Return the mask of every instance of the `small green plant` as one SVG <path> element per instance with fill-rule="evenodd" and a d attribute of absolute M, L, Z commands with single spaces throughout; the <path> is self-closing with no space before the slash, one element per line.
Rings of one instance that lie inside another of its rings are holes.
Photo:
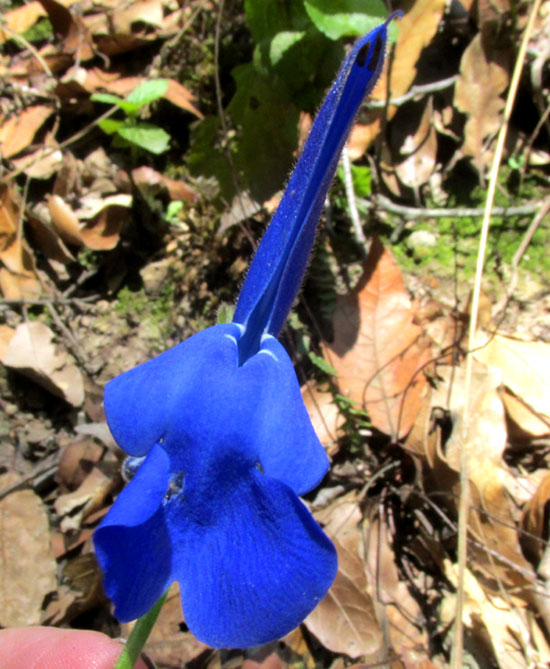
<path fill-rule="evenodd" d="M 122 98 L 116 95 L 105 93 L 97 93 L 92 95 L 90 99 L 95 102 L 100 102 L 117 106 L 126 114 L 126 118 L 121 120 L 108 118 L 99 121 L 98 126 L 107 134 L 113 136 L 113 145 L 117 147 L 130 147 L 134 154 L 138 148 L 157 154 L 161 154 L 167 150 L 170 140 L 170 135 L 161 128 L 153 124 L 140 120 L 140 114 L 143 108 L 163 97 L 168 87 L 168 81 L 164 79 L 158 79 L 144 82 L 130 92 L 126 98 Z"/>

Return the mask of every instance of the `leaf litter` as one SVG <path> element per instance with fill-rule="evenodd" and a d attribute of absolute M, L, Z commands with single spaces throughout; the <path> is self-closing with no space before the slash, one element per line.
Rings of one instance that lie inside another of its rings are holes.
<path fill-rule="evenodd" d="M 448 10 L 440 0 L 415 0 L 400 24 L 391 65 L 375 92 L 374 102 L 397 101 L 362 112 L 349 140 L 350 158 L 374 160 L 372 193 L 387 189 L 406 212 L 364 209 L 361 215 L 385 240 L 371 234 L 371 251 L 363 264 L 339 243 L 341 213 L 320 234 L 343 278 L 316 317 L 320 328 L 292 328 L 298 368 L 305 368 L 303 396 L 319 436 L 333 461 L 331 473 L 309 504 L 337 546 L 341 567 L 333 588 L 308 620 L 279 644 L 229 656 L 204 648 L 187 631 L 176 592 L 172 593 L 147 648 L 159 667 L 344 667 L 348 666 L 447 667 L 456 602 L 456 537 L 459 449 L 466 449 L 471 492 L 465 611 L 466 653 L 470 666 L 547 667 L 550 656 L 548 517 L 550 486 L 548 382 L 550 315 L 543 269 L 526 276 L 513 316 L 495 326 L 491 299 L 476 343 L 474 383 L 465 399 L 464 374 L 467 286 L 436 276 L 428 264 L 413 277 L 400 248 L 390 248 L 388 229 L 440 235 L 431 203 L 450 205 L 458 166 L 473 168 L 484 183 L 511 71 L 514 39 L 526 21 L 523 7 L 514 16 L 509 3 L 455 3 Z M 108 0 L 99 14 L 95 4 L 49 0 L 7 9 L 0 25 L 0 72 L 6 84 L 0 92 L 0 286 L 5 323 L 1 323 L 0 512 L 3 521 L 1 626 L 24 624 L 82 625 L 118 635 L 91 550 L 91 533 L 121 488 L 119 451 L 109 437 L 101 406 L 102 387 L 108 380 L 214 321 L 218 310 L 231 303 L 251 253 L 244 230 L 257 236 L 276 197 L 263 203 L 245 192 L 224 204 L 233 221 L 224 227 L 215 203 L 224 170 L 198 176 L 186 164 L 189 147 L 217 107 L 212 44 L 217 6 L 197 0 L 188 3 L 154 0 L 131 3 Z M 533 130 L 548 104 L 548 2 L 544 2 L 530 47 L 523 95 L 539 118 L 517 123 L 509 167 L 514 177 L 501 185 L 511 203 L 515 183 L 540 154 L 537 177 L 545 180 L 544 145 Z M 151 78 L 169 82 L 163 95 L 146 106 L 138 121 L 160 125 L 172 136 L 167 152 L 159 157 L 113 143 L 98 127 L 98 117 L 120 121 L 125 114 L 91 100 L 93 94 L 126 97 Z M 245 18 L 231 9 L 222 25 L 221 58 L 238 59 Z M 255 100 L 240 90 L 226 121 L 245 118 L 253 125 Z M 211 135 L 205 156 L 221 139 L 230 151 L 245 130 L 237 126 L 225 137 Z M 290 111 L 298 138 L 315 105 Z M 473 417 L 464 432 L 458 418 L 467 400 Z M 260 182 L 271 167 L 267 156 L 254 163 Z M 455 221 L 461 244 L 477 233 Z M 518 20 L 507 43 L 497 26 Z M 275 128 L 280 145 L 292 146 L 287 129 Z M 425 218 L 407 218 L 407 207 L 426 208 Z M 282 110 L 287 103 L 278 88 L 273 95 Z M 526 196 L 535 211 L 538 191 Z M 222 86 L 230 79 L 230 68 L 222 71 Z M 494 223 L 507 236 L 505 218 Z M 265 107 L 261 123 L 272 122 Z"/>

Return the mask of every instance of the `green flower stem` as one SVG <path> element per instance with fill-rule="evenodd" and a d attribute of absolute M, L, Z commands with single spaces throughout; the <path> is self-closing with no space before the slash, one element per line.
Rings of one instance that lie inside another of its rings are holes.
<path fill-rule="evenodd" d="M 143 649 L 162 608 L 167 596 L 167 591 L 155 604 L 148 612 L 138 619 L 133 628 L 126 643 L 123 648 L 114 669 L 133 669 Z"/>

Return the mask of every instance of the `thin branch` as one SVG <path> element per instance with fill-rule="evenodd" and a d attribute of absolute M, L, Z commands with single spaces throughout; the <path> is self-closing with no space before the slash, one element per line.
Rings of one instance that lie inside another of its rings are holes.
<path fill-rule="evenodd" d="M 363 199 L 358 199 L 358 202 L 367 209 L 376 209 L 392 213 L 413 220 L 431 218 L 469 218 L 482 217 L 484 213 L 484 208 L 428 208 L 414 207 L 398 204 L 383 195 L 377 195 L 370 201 Z M 517 206 L 503 207 L 494 207 L 492 211 L 495 216 L 507 217 L 526 216 L 532 215 L 538 211 L 540 207 L 540 203 L 533 203 L 535 202 Z"/>
<path fill-rule="evenodd" d="M 52 304 L 69 305 L 79 305 L 79 303 L 88 303 L 96 301 L 102 297 L 99 295 L 93 295 L 80 298 L 68 298 L 36 299 L 19 298 L 15 299 L 11 298 L 0 298 L 0 305 L 3 306 L 51 306 Z"/>
<path fill-rule="evenodd" d="M 111 116 L 118 110 L 118 106 L 114 106 L 108 110 L 85 127 L 66 140 L 57 145 L 45 149 L 41 155 L 30 162 L 19 168 L 10 172 L 5 176 L 5 180 L 13 179 L 23 172 L 27 171 L 33 165 L 38 161 L 43 159 L 52 154 L 63 149 L 77 141 L 87 134 L 93 127 L 97 125 L 103 120 Z"/>
<path fill-rule="evenodd" d="M 364 109 L 370 110 L 383 108 L 387 105 L 400 106 L 413 99 L 435 92 L 443 90 L 453 85 L 457 80 L 460 75 L 454 75 L 442 80 L 422 85 L 415 85 L 405 94 L 397 98 L 389 99 L 389 101 L 381 100 L 370 100 L 364 104 Z"/>
<path fill-rule="evenodd" d="M 343 147 L 341 158 L 343 169 L 345 190 L 348 203 L 350 217 L 357 242 L 359 243 L 363 256 L 366 256 L 366 246 L 367 242 L 361 224 L 359 213 L 357 207 L 348 149 L 347 144 Z"/>
<path fill-rule="evenodd" d="M 4 32 L 8 34 L 10 38 L 17 42 L 25 48 L 31 53 L 41 66 L 46 74 L 51 77 L 55 76 L 45 60 L 38 51 L 26 38 L 10 29 L 6 24 L 5 19 L 0 16 L 0 32 Z"/>

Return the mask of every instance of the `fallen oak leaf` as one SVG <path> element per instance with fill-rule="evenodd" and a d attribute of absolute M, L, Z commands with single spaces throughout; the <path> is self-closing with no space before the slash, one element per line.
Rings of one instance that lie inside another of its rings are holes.
<path fill-rule="evenodd" d="M 422 329 L 413 322 L 413 312 L 410 300 L 405 290 L 400 271 L 389 251 L 385 250 L 378 238 L 374 237 L 364 273 L 355 289 L 349 294 L 339 299 L 333 316 L 334 338 L 332 343 L 324 346 L 324 355 L 338 373 L 336 380 L 340 392 L 355 401 L 368 412 L 372 425 L 397 440 L 409 432 L 419 412 L 427 386 L 427 380 L 421 369 L 430 361 L 430 346 L 422 337 Z"/>
<path fill-rule="evenodd" d="M 68 355 L 65 351 L 57 352 L 53 341 L 54 333 L 45 325 L 37 320 L 19 324 L 8 345 L 6 353 L 2 356 L 2 362 L 5 366 L 18 371 L 37 383 L 53 394 L 63 399 L 73 406 L 81 406 L 84 400 L 84 387 L 82 375 L 74 363 L 70 362 Z"/>

